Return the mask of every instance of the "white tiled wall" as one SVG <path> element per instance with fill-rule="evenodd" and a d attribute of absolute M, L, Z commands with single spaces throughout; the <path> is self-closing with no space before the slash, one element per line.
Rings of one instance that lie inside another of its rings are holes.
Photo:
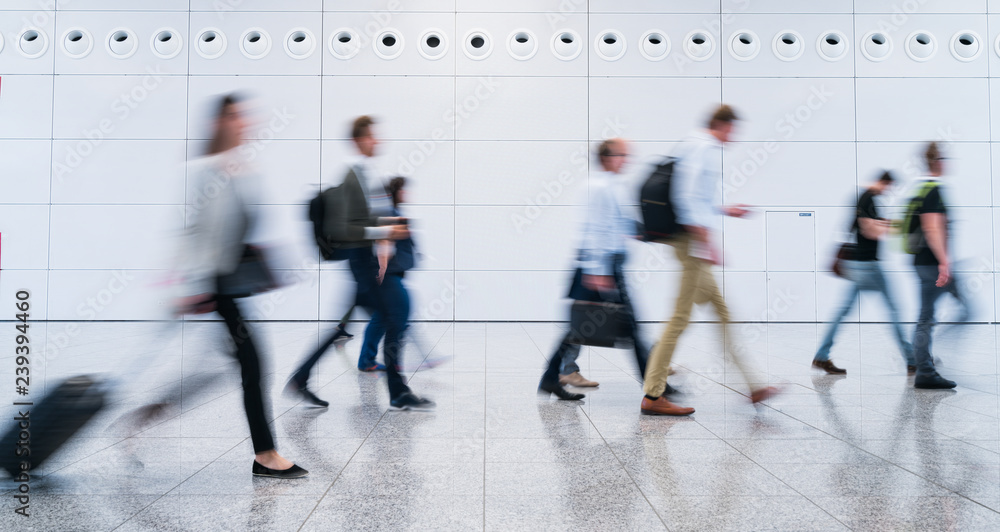
<path fill-rule="evenodd" d="M 409 208 L 423 259 L 409 278 L 415 318 L 433 320 L 562 320 L 595 141 L 619 135 L 634 140 L 625 178 L 634 194 L 652 162 L 667 153 L 721 101 L 733 104 L 744 118 L 723 160 L 726 202 L 753 204 L 753 216 L 723 223 L 724 266 L 716 272 L 737 321 L 824 321 L 840 303 L 845 283 L 829 274 L 830 257 L 849 223 L 855 191 L 885 168 L 896 172 L 901 184 L 880 200 L 889 215 L 898 216 L 913 180 L 921 175 L 920 150 L 925 140 L 948 140 L 948 198 L 953 207 L 954 251 L 980 321 L 995 321 L 1000 239 L 1000 187 L 993 185 L 1000 152 L 991 135 L 1000 130 L 1000 54 L 996 51 L 1000 2 L 977 0 L 876 1 L 700 0 L 483 1 L 479 0 L 309 0 L 218 2 L 210 0 L 108 0 L 43 2 L 10 0 L 0 9 L 0 297 L 9 298 L 19 288 L 31 289 L 37 319 L 154 319 L 163 317 L 170 292 L 163 283 L 173 258 L 188 185 L 184 162 L 202 152 L 216 96 L 235 90 L 254 98 L 251 138 L 255 162 L 266 178 L 260 237 L 282 243 L 275 249 L 281 277 L 292 286 L 249 302 L 254 319 L 338 319 L 352 290 L 343 264 L 318 264 L 303 205 L 319 188 L 340 182 L 352 148 L 347 138 L 350 119 L 364 113 L 377 117 L 383 172 L 410 176 Z M 671 310 L 679 269 L 671 248 L 631 242 L 627 267 L 640 320 L 661 321 Z M 915 319 L 916 289 L 909 258 L 894 239 L 883 244 L 884 266 L 905 320 Z M 361 47 L 350 60 L 333 56 L 330 41 L 342 27 L 353 30 Z M 880 299 L 864 296 L 848 320 L 883 321 L 887 317 Z M 907 55 L 908 38 L 920 31 L 931 36 L 936 51 L 924 62 Z M 643 37 L 655 30 L 671 44 L 667 56 L 657 62 L 643 55 Z M 261 31 L 271 48 L 258 60 L 245 55 L 240 42 L 249 30 Z M 793 61 L 780 60 L 773 49 L 776 37 L 794 32 L 803 52 Z M 881 32 L 893 46 L 885 60 L 871 61 L 863 52 L 872 31 Z M 818 46 L 830 32 L 840 32 L 847 51 L 839 61 L 824 60 Z M 626 51 L 618 60 L 606 60 L 595 49 L 608 31 L 618 33 Z M 468 36 L 474 29 L 490 37 L 492 53 L 477 61 L 466 54 Z M 124 59 L 111 56 L 109 38 L 118 29 L 128 30 L 136 51 Z M 757 56 L 742 62 L 729 51 L 735 35 L 753 33 Z M 154 36 L 168 29 L 182 48 L 170 59 L 153 54 Z M 715 44 L 711 57 L 697 62 L 686 54 L 693 31 Z M 535 55 L 520 61 L 507 51 L 514 32 L 528 33 Z M 974 34 L 979 52 L 962 61 L 951 50 L 957 34 Z M 434 61 L 421 54 L 421 40 L 430 29 L 440 33 L 444 52 Z M 84 30 L 90 54 L 71 58 L 63 46 L 73 30 Z M 377 36 L 394 30 L 398 57 L 386 60 L 375 51 Z M 227 45 L 217 58 L 206 58 L 199 37 L 208 29 Z M 571 33 L 581 52 L 565 61 L 555 55 L 554 41 Z M 305 57 L 285 53 L 289 35 L 305 34 Z M 39 32 L 33 44 L 21 42 L 25 30 Z M 24 48 L 45 44 L 35 58 Z M 700 308 L 694 319 L 713 318 Z"/>

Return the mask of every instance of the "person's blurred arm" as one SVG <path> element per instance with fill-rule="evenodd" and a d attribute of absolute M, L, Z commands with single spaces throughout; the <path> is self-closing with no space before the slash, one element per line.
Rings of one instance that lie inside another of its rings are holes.
<path fill-rule="evenodd" d="M 381 240 L 376 243 L 376 252 L 379 266 L 377 280 L 380 285 L 384 277 L 387 267 L 392 254 L 393 246 L 391 241 L 387 240 Z"/>
<path fill-rule="evenodd" d="M 873 240 L 880 240 L 890 230 L 890 221 L 873 218 L 863 217 L 859 217 L 858 220 L 860 232 L 866 238 Z"/>

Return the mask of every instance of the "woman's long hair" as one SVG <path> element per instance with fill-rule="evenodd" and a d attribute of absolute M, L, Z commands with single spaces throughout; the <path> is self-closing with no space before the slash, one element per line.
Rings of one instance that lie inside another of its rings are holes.
<path fill-rule="evenodd" d="M 220 100 L 218 105 L 215 119 L 213 135 L 207 146 L 206 155 L 212 155 L 220 153 L 232 147 L 232 139 L 227 138 L 227 133 L 222 124 L 224 116 L 231 111 L 231 107 L 241 102 L 242 98 L 234 92 L 225 96 Z"/>

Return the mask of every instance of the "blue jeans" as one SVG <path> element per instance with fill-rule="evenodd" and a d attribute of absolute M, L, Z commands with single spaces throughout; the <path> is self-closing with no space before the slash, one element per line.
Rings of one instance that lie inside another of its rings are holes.
<path fill-rule="evenodd" d="M 404 333 L 408 325 L 408 320 L 410 309 L 410 298 L 405 286 L 401 275 L 388 273 L 384 276 L 381 286 L 382 291 L 387 303 L 387 310 L 402 326 Z M 366 329 L 358 363 L 358 369 L 364 369 L 375 365 L 379 344 L 386 331 L 386 318 L 381 311 L 377 310 L 372 316 Z M 396 362 L 401 365 L 401 359 Z"/>
<path fill-rule="evenodd" d="M 842 305 L 830 324 L 826 334 L 814 358 L 817 362 L 829 360 L 835 336 L 841 322 L 850 311 L 858 297 L 861 291 L 877 291 L 881 293 L 889 311 L 894 332 L 902 355 L 907 365 L 915 365 L 913 346 L 906 340 L 899 322 L 898 312 L 889 293 L 886 279 L 877 261 L 852 261 L 848 260 L 841 263 L 846 277 L 852 284 Z"/>
<path fill-rule="evenodd" d="M 570 375 L 581 370 L 576 362 L 581 352 L 581 347 L 578 345 L 572 344 L 563 352 L 562 359 L 562 363 L 560 371 L 560 375 Z"/>
<path fill-rule="evenodd" d="M 938 266 L 919 265 L 915 267 L 919 279 L 921 303 L 917 326 L 914 337 L 914 344 L 917 370 L 916 375 L 929 377 L 936 373 L 932 356 L 930 352 L 932 328 L 935 323 L 935 307 L 937 299 L 945 293 L 950 293 L 956 298 L 963 308 L 959 321 L 966 321 L 969 316 L 969 308 L 968 303 L 962 296 L 958 288 L 958 281 L 953 272 L 947 285 L 937 288 L 936 283 L 939 273 Z"/>

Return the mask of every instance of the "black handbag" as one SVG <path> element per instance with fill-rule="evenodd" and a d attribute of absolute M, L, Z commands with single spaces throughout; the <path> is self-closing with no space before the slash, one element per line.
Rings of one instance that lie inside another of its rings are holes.
<path fill-rule="evenodd" d="M 615 347 L 617 341 L 622 335 L 627 318 L 627 311 L 624 304 L 604 301 L 586 301 L 578 300 L 573 302 L 571 309 L 569 341 L 575 344 L 599 347 Z"/>
<path fill-rule="evenodd" d="M 836 254 L 835 258 L 831 267 L 831 271 L 836 275 L 843 278 L 846 278 L 842 266 L 842 262 L 845 260 L 854 260 L 857 245 L 853 243 L 843 243 L 839 248 Z"/>
<path fill-rule="evenodd" d="M 278 283 L 276 282 L 262 250 L 256 246 L 246 245 L 241 259 L 235 271 L 229 274 L 218 276 L 218 294 L 236 298 L 251 296 L 278 288 Z"/>

